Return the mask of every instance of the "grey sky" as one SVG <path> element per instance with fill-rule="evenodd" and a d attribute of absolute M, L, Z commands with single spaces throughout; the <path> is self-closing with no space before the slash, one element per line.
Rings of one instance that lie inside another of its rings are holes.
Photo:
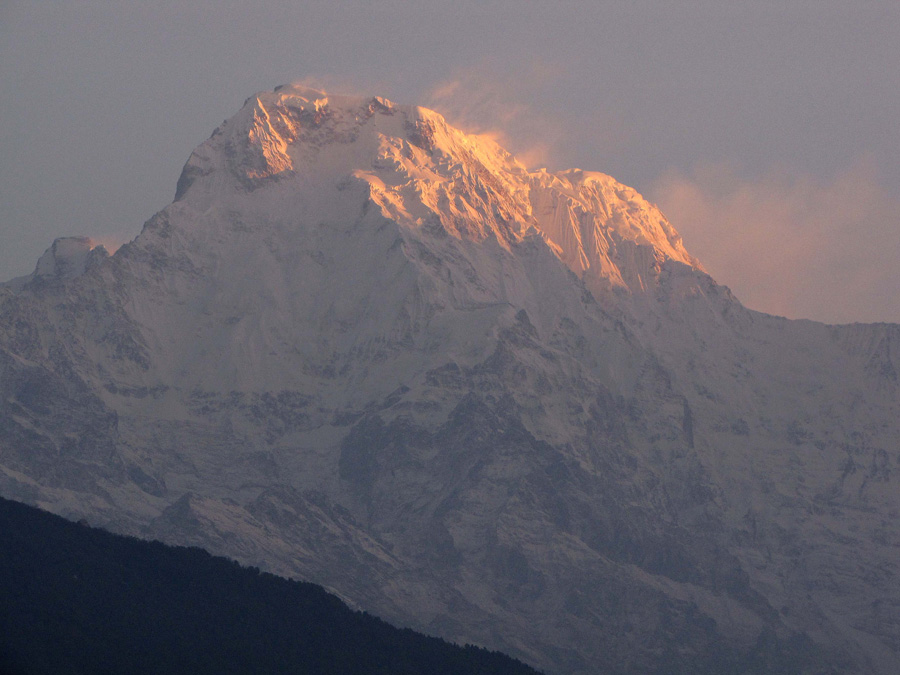
<path fill-rule="evenodd" d="M 83 234 L 127 241 L 139 232 L 142 223 L 171 200 L 180 169 L 193 148 L 252 94 L 284 82 L 312 78 L 330 89 L 382 94 L 397 101 L 433 105 L 466 129 L 501 130 L 506 144 L 532 164 L 597 169 L 636 187 L 661 205 L 708 270 L 754 309 L 831 321 L 900 321 L 900 8 L 897 2 L 780 1 L 482 2 L 239 2 L 194 0 L 118 3 L 96 0 L 0 1 L 0 279 L 26 273 L 55 236 Z"/>

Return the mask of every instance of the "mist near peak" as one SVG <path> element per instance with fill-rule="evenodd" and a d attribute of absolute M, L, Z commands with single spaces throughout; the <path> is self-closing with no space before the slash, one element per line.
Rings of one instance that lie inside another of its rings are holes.
<path fill-rule="evenodd" d="M 688 250 L 699 258 L 718 281 L 729 286 L 747 307 L 772 314 L 834 323 L 900 321 L 897 299 L 900 286 L 894 267 L 900 256 L 900 202 L 888 191 L 872 163 L 864 159 L 826 180 L 775 168 L 755 177 L 744 177 L 735 167 L 725 163 L 701 165 L 687 174 L 673 169 L 656 181 L 648 193 L 683 236 Z"/>

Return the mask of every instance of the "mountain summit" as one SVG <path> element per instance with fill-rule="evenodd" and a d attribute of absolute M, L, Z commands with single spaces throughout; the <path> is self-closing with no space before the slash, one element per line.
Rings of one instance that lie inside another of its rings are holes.
<path fill-rule="evenodd" d="M 55 243 L 31 276 L 0 288 L 0 494 L 120 532 L 199 546 L 275 572 L 324 584 L 353 605 L 442 637 L 504 650 L 551 673 L 646 672 L 895 672 L 900 664 L 897 568 L 900 448 L 900 327 L 888 324 L 835 326 L 777 318 L 747 310 L 690 256 L 662 214 L 635 191 L 600 173 L 528 171 L 493 142 L 457 131 L 435 112 L 377 98 L 331 96 L 297 85 L 258 94 L 192 153 L 177 184 L 176 199 L 112 256 L 81 238 Z"/>
<path fill-rule="evenodd" d="M 541 235 L 576 274 L 583 275 L 598 287 L 642 285 L 655 266 L 668 259 L 699 268 L 699 264 L 684 249 L 680 237 L 658 210 L 634 191 L 602 173 L 573 170 L 558 173 L 530 172 L 489 138 L 464 134 L 450 125 L 436 112 L 419 107 L 397 105 L 381 97 L 334 97 L 302 86 L 284 86 L 248 99 L 242 110 L 193 153 L 179 181 L 176 199 L 207 205 L 239 190 L 288 189 L 291 195 L 290 207 L 315 218 L 325 214 L 345 220 L 358 214 L 335 212 L 337 205 L 373 207 L 376 213 L 407 228 L 440 229 L 456 237 L 480 241 L 491 238 L 508 247 L 530 236 Z"/>

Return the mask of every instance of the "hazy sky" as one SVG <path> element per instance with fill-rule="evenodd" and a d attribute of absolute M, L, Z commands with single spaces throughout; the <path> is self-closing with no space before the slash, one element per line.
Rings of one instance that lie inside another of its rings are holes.
<path fill-rule="evenodd" d="M 308 80 L 334 90 L 385 95 L 398 102 L 430 105 L 465 129 L 501 132 L 507 146 L 533 167 L 598 169 L 632 185 L 659 204 L 705 267 L 751 308 L 831 322 L 900 320 L 900 1 L 831 0 L 479 1 L 340 2 L 191 0 L 111 3 L 106 0 L 0 0 L 0 279 L 27 273 L 54 237 L 81 234 L 121 242 L 135 237 L 144 221 L 172 200 L 179 173 L 190 152 L 254 93 L 288 81 Z"/>

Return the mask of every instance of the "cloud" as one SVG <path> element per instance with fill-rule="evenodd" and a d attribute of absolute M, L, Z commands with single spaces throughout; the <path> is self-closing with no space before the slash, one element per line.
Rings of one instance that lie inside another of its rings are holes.
<path fill-rule="evenodd" d="M 458 70 L 450 78 L 435 85 L 426 95 L 424 105 L 439 112 L 453 125 L 467 132 L 487 136 L 515 155 L 518 160 L 530 168 L 552 164 L 555 158 L 551 149 L 560 145 L 565 133 L 563 127 L 556 121 L 549 106 L 537 104 L 547 98 L 544 90 L 553 80 L 552 69 L 532 64 L 531 68 L 511 74 L 501 75 L 487 66 Z"/>
<path fill-rule="evenodd" d="M 128 234 L 121 232 L 116 233 L 108 233 L 103 235 L 90 237 L 94 246 L 103 246 L 109 254 L 113 254 L 126 243 L 127 243 L 135 238 L 133 234 Z"/>
<path fill-rule="evenodd" d="M 718 281 L 729 286 L 747 307 L 792 318 L 809 318 L 830 323 L 900 321 L 900 200 L 882 185 L 871 163 L 864 160 L 826 181 L 807 176 L 792 176 L 775 169 L 756 179 L 741 178 L 731 165 L 705 165 L 686 175 L 673 170 L 653 184 L 649 193 L 684 237 L 685 245 Z"/>

